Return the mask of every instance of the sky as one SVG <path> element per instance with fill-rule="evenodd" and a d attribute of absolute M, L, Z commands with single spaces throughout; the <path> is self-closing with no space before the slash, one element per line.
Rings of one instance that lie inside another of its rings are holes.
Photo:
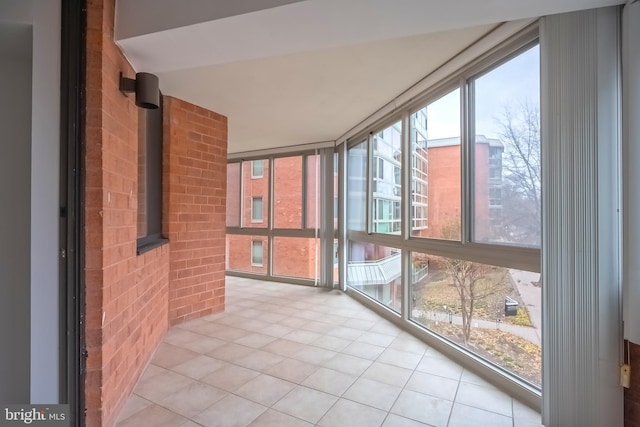
<path fill-rule="evenodd" d="M 505 106 L 510 106 L 516 112 L 522 103 L 528 103 L 539 106 L 540 83 L 539 78 L 539 47 L 536 45 L 520 55 L 480 76 L 475 81 L 475 100 L 476 133 L 491 138 L 498 138 L 500 133 L 499 121 L 504 111 Z M 430 104 L 427 108 L 428 139 L 433 139 L 460 136 L 460 90 L 456 90 Z"/>

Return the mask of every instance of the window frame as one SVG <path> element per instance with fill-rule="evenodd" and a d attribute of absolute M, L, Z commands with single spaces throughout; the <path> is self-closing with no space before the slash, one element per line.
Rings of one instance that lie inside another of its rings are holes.
<path fill-rule="evenodd" d="M 144 136 L 146 148 L 145 176 L 146 188 L 144 194 L 146 200 L 145 207 L 147 230 L 146 234 L 137 238 L 136 243 L 136 254 L 140 255 L 162 245 L 168 243 L 168 239 L 163 235 L 162 224 L 163 190 L 162 180 L 163 146 L 163 97 L 160 93 L 160 103 L 157 109 L 139 110 L 144 111 L 145 129 Z M 138 180 L 143 180 L 142 176 L 138 172 Z"/>

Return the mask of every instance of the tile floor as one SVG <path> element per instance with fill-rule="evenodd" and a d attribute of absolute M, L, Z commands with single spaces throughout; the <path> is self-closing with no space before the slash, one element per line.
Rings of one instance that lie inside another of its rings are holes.
<path fill-rule="evenodd" d="M 238 426 L 304 426 L 395 427 L 434 426 L 513 427 L 540 426 L 540 415 L 380 317 L 341 292 L 232 277 L 227 277 L 226 312 L 180 324 L 170 329 L 121 413 L 117 426 L 125 427 L 200 426 L 215 427 Z"/>

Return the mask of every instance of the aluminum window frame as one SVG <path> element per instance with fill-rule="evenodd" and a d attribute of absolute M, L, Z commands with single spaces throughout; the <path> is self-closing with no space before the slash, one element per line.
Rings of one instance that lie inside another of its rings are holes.
<path fill-rule="evenodd" d="M 239 186 L 241 204 L 239 214 L 241 221 L 244 213 L 243 199 L 244 181 L 245 174 L 241 171 L 246 167 L 252 167 L 246 163 L 261 160 L 268 162 L 269 171 L 267 191 L 268 197 L 268 203 L 263 205 L 263 220 L 265 227 L 253 227 L 244 225 L 242 221 L 237 222 L 240 226 L 226 227 L 226 235 L 240 235 L 258 237 L 266 237 L 266 243 L 269 256 L 267 262 L 263 262 L 262 267 L 266 267 L 266 273 L 253 273 L 248 271 L 232 270 L 225 270 L 228 275 L 304 285 L 315 285 L 328 286 L 323 281 L 330 277 L 333 287 L 333 255 L 327 263 L 332 267 L 321 268 L 315 280 L 278 275 L 274 275 L 274 242 L 276 237 L 309 238 L 321 238 L 321 218 L 327 217 L 332 229 L 328 230 L 332 237 L 335 233 L 333 227 L 333 206 L 334 202 L 333 191 L 333 185 L 329 186 L 321 181 L 325 178 L 333 183 L 334 175 L 333 157 L 336 150 L 333 146 L 319 146 L 312 149 L 270 152 L 266 154 L 257 151 L 254 156 L 249 153 L 243 153 L 241 157 L 237 158 L 230 157 L 227 164 L 240 163 L 241 174 L 241 182 Z M 274 167 L 276 159 L 301 156 L 302 168 L 301 228 L 275 228 L 274 221 L 275 171 Z M 308 199 L 306 195 L 307 169 L 307 158 L 318 155 L 318 187 L 322 193 L 318 195 L 318 218 L 316 218 L 317 228 L 310 228 L 307 223 L 307 203 Z M 333 252 L 333 240 L 329 245 L 321 245 L 316 256 L 321 257 Z M 267 209 L 268 221 L 264 221 L 264 209 Z M 329 194 L 330 201 L 324 201 L 325 193 Z M 330 152 L 330 161 L 323 160 Z"/>

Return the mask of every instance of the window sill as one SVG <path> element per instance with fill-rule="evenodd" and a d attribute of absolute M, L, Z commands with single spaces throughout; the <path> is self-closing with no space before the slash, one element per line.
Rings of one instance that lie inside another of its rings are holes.
<path fill-rule="evenodd" d="M 149 237 L 142 238 L 137 240 L 137 248 L 136 255 L 141 255 L 154 249 L 169 243 L 169 239 L 163 237 L 157 236 L 147 236 Z"/>

